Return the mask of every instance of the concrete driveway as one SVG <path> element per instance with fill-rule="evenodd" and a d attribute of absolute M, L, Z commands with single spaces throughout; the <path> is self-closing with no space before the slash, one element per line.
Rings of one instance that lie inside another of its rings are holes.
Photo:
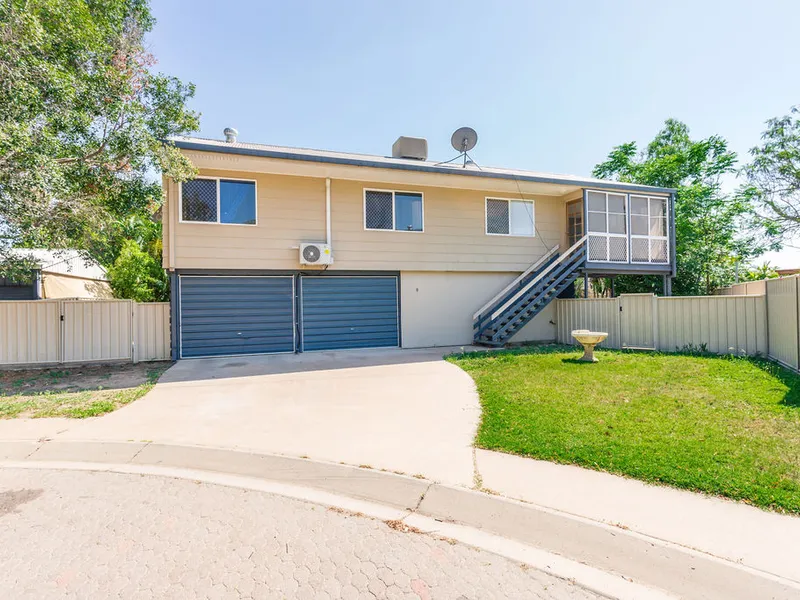
<path fill-rule="evenodd" d="M 80 422 L 72 421 L 58 439 L 136 441 L 215 446 L 297 456 L 415 474 L 451 484 L 472 485 L 473 476 L 472 442 L 481 411 L 472 379 L 459 368 L 441 359 L 448 349 L 374 350 L 183 360 L 168 370 L 150 393 L 129 406 L 101 418 Z"/>

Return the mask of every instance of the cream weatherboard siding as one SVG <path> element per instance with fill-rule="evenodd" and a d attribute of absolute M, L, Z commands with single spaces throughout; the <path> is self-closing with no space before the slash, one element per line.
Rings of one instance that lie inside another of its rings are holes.
<path fill-rule="evenodd" d="M 400 272 L 402 346 L 407 348 L 441 346 L 455 346 L 471 344 L 473 337 L 473 314 L 496 293 L 516 277 L 516 273 L 464 273 Z M 555 315 L 555 303 L 551 303 L 513 338 L 512 342 L 535 341 L 551 341 L 556 339 L 556 331 L 553 323 Z"/>
<path fill-rule="evenodd" d="M 535 202 L 536 237 L 489 236 L 485 234 L 485 197 L 520 198 L 516 195 L 413 185 L 389 185 L 370 182 L 333 179 L 331 183 L 331 221 L 334 262 L 330 270 L 521 272 L 555 244 L 563 243 L 565 224 L 565 203 L 561 196 L 525 195 Z M 180 223 L 178 185 L 165 181 L 168 199 L 164 231 L 164 265 L 179 269 L 299 269 L 298 245 L 303 242 L 321 242 L 325 240 L 325 179 L 256 173 L 202 170 L 200 175 L 255 180 L 257 184 L 257 206 L 258 222 L 256 226 Z M 364 230 L 363 195 L 365 188 L 420 192 L 424 195 L 424 232 L 368 231 Z"/>

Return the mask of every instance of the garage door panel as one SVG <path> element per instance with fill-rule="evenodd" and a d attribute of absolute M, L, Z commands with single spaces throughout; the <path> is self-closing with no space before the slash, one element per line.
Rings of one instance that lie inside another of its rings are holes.
<path fill-rule="evenodd" d="M 213 356 L 283 352 L 294 351 L 294 286 L 292 277 L 209 277 L 180 277 L 181 327 L 181 356 L 186 357 Z"/>
<path fill-rule="evenodd" d="M 318 350 L 381 347 L 395 347 L 399 345 L 398 309 L 398 283 L 396 277 L 345 277 L 331 276 L 327 277 L 301 278 L 302 298 L 302 329 L 304 350 Z"/>

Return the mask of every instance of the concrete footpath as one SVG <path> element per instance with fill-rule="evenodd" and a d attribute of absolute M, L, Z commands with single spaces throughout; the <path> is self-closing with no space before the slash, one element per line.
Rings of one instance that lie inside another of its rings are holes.
<path fill-rule="evenodd" d="M 800 582 L 792 577 L 713 556 L 597 520 L 450 485 L 369 469 L 287 457 L 196 446 L 179 446 L 145 442 L 84 442 L 55 440 L 51 441 L 0 441 L 0 466 L 22 468 L 63 468 L 133 472 L 197 478 L 207 476 L 217 483 L 236 485 L 238 480 L 262 482 L 267 491 L 291 495 L 299 490 L 313 490 L 316 494 L 304 498 L 384 518 L 402 518 L 408 525 L 471 544 L 530 564 L 561 577 L 572 578 L 589 589 L 614 597 L 663 597 L 663 593 L 684 598 L 800 598 Z M 600 511 L 611 496 L 596 487 L 591 493 Z M 517 477 L 518 495 L 554 493 L 525 489 L 524 481 Z M 483 456 L 487 473 L 504 468 L 501 463 Z M 779 543 L 771 529 L 762 532 L 770 543 Z M 762 513 L 766 516 L 794 523 L 796 519 Z M 782 546 L 781 553 L 797 556 L 792 547 Z M 572 493 L 588 495 L 588 489 L 574 488 Z M 728 517 L 734 518 L 737 505 L 729 502 L 731 512 Z M 525 461 L 535 469 L 543 467 L 534 461 Z M 667 528 L 677 517 L 664 518 Z M 635 511 L 634 518 L 649 518 Z"/>

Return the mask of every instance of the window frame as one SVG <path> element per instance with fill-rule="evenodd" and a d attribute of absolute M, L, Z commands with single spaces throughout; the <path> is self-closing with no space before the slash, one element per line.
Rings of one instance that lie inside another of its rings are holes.
<path fill-rule="evenodd" d="M 184 182 L 179 182 L 178 187 L 179 223 L 185 224 L 200 225 L 242 226 L 247 227 L 251 227 L 258 226 L 258 182 L 254 179 L 250 179 L 227 177 L 197 176 L 193 180 L 210 180 L 216 182 L 217 217 L 217 221 L 203 221 L 185 220 L 183 216 L 182 186 Z M 254 211 L 255 223 L 227 223 L 221 222 L 221 181 L 245 182 L 254 184 Z"/>
<path fill-rule="evenodd" d="M 536 238 L 536 232 L 535 199 L 513 198 L 508 198 L 493 196 L 486 196 L 484 203 L 484 227 L 485 235 L 492 236 L 523 238 Z M 511 233 L 511 202 L 522 202 L 531 204 L 532 208 L 532 231 L 530 235 L 524 234 L 517 234 Z M 492 233 L 488 231 L 488 200 L 497 201 L 504 201 L 508 203 L 508 213 L 509 217 L 508 228 L 509 233 Z"/>
<path fill-rule="evenodd" d="M 658 265 L 671 264 L 670 241 L 670 202 L 667 196 L 654 195 L 646 193 L 636 193 L 632 192 L 628 194 L 628 202 L 630 207 L 632 197 L 647 198 L 647 221 L 648 235 L 633 234 L 631 225 L 632 221 L 633 212 L 629 210 L 628 222 L 629 240 L 629 256 L 631 264 L 653 264 Z M 664 217 L 656 217 L 663 218 L 665 223 L 665 235 L 661 236 L 655 236 L 650 234 L 651 222 L 652 217 L 651 212 L 651 200 L 655 199 L 664 202 Z M 633 260 L 633 239 L 646 239 L 648 247 L 648 260 Z M 666 250 L 665 255 L 666 261 L 653 261 L 651 240 L 664 241 Z M 637 213 L 637 216 L 645 216 L 643 215 Z"/>
<path fill-rule="evenodd" d="M 584 201 L 586 204 L 585 208 L 586 222 L 584 230 L 587 240 L 591 237 L 600 238 L 604 238 L 605 242 L 606 256 L 606 260 L 600 260 L 592 259 L 593 262 L 600 262 L 612 264 L 631 264 L 630 217 L 630 194 L 626 192 L 619 192 L 612 190 L 605 190 L 587 189 Z M 611 260 L 611 238 L 621 239 L 625 239 L 625 253 L 626 255 L 624 260 Z M 591 231 L 589 227 L 589 214 L 605 214 L 605 232 Z M 610 220 L 608 215 L 624 215 L 625 233 L 611 233 L 609 225 Z M 589 193 L 603 194 L 604 200 L 604 211 L 590 210 L 588 201 Z M 618 196 L 622 196 L 624 205 L 624 213 L 614 212 L 609 212 L 609 195 Z"/>
<path fill-rule="evenodd" d="M 425 232 L 425 220 L 424 193 L 420 191 L 407 190 L 397 189 L 399 190 L 390 189 L 368 188 L 364 187 L 362 193 L 362 211 L 363 227 L 364 231 L 395 232 L 420 234 Z M 366 196 L 368 192 L 391 193 L 392 197 L 392 229 L 374 228 L 367 227 L 366 206 Z M 396 194 L 410 194 L 419 195 L 421 200 L 421 224 L 422 226 L 420 230 L 400 230 L 396 229 Z"/>

